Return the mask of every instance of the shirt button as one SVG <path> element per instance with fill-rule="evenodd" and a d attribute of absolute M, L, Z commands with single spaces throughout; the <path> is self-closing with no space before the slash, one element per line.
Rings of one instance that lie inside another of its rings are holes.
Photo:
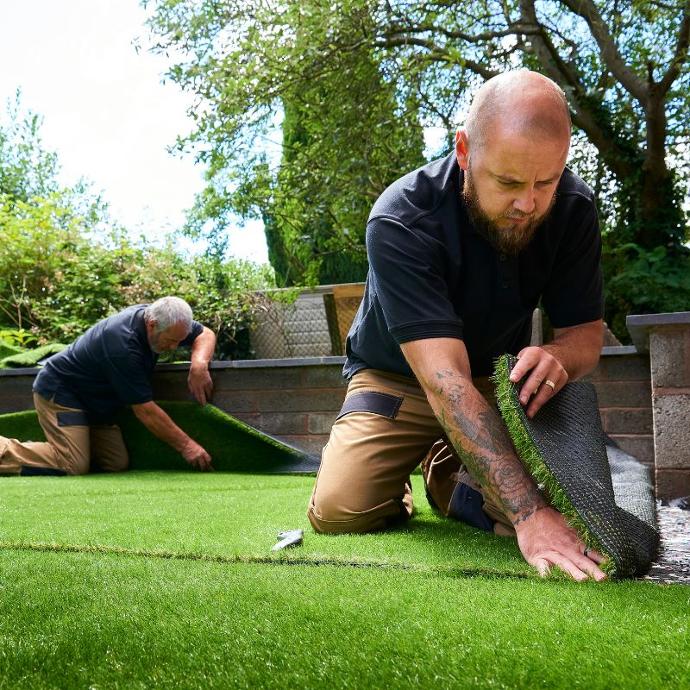
<path fill-rule="evenodd" d="M 507 256 L 504 254 L 500 254 L 499 256 L 499 260 L 502 262 L 504 262 L 507 260 Z"/>

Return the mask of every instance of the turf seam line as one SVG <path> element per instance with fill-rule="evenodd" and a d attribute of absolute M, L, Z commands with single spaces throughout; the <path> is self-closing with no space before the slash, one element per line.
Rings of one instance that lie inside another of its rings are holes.
<path fill-rule="evenodd" d="M 509 573 L 488 568 L 424 567 L 397 562 L 343 560 L 325 557 L 310 558 L 298 557 L 283 557 L 226 555 L 139 549 L 95 544 L 63 544 L 44 542 L 14 542 L 0 541 L 0 550 L 95 554 L 168 560 L 197 561 L 225 564 L 244 564 L 306 566 L 318 567 L 326 566 L 403 571 L 420 574 L 447 577 L 492 577 L 504 579 L 534 579 L 535 575 L 527 573 Z"/>

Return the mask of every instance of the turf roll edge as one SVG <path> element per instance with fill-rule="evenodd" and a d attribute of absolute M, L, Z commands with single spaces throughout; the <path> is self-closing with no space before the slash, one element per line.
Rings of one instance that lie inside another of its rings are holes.
<path fill-rule="evenodd" d="M 309 474 L 318 471 L 319 459 L 258 430 L 211 405 L 201 406 L 195 403 L 174 401 L 158 403 L 180 428 L 206 449 L 212 458 L 213 466 L 216 471 L 283 474 L 302 473 Z M 178 452 L 151 434 L 135 416 L 129 408 L 119 415 L 117 422 L 121 429 L 130 457 L 130 470 L 192 470 Z M 34 410 L 0 415 L 0 435 L 25 441 L 39 441 L 45 439 Z"/>
<path fill-rule="evenodd" d="M 658 552 L 659 535 L 656 529 L 616 504 L 611 475 L 595 392 L 591 384 L 580 382 L 569 383 L 541 408 L 532 420 L 528 418 L 519 400 L 520 387 L 508 379 L 516 360 L 514 356 L 504 355 L 497 360 L 493 377 L 498 405 L 520 460 L 538 484 L 542 486 L 553 507 L 560 511 L 587 546 L 598 551 L 608 558 L 602 567 L 611 576 L 621 578 L 641 576 L 647 572 Z"/>

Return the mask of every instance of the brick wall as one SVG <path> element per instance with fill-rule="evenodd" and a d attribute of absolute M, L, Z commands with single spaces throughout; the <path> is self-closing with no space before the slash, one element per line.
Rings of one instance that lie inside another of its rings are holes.
<path fill-rule="evenodd" d="M 341 406 L 345 391 L 341 373 L 343 359 L 339 357 L 227 362 L 214 362 L 212 368 L 215 390 L 213 402 L 220 408 L 263 431 L 317 455 L 325 443 L 331 426 Z M 597 389 L 604 428 L 624 449 L 646 463 L 653 464 L 654 459 L 649 364 L 648 356 L 640 355 L 632 347 L 604 348 L 599 366 L 589 378 Z M 32 408 L 31 385 L 37 369 L 0 371 L 0 413 Z M 181 365 L 162 365 L 154 376 L 154 392 L 157 399 L 165 400 L 189 399 L 186 384 L 186 368 Z"/>
<path fill-rule="evenodd" d="M 649 356 L 638 354 L 634 347 L 604 347 L 598 367 L 587 378 L 596 388 L 604 431 L 612 437 L 622 449 L 637 457 L 641 461 L 650 465 L 654 465 L 654 447 Z"/>
<path fill-rule="evenodd" d="M 345 387 L 341 375 L 343 359 L 339 357 L 314 358 L 213 363 L 214 391 L 213 403 L 230 414 L 286 442 L 318 455 L 327 440 L 330 429 L 344 399 Z M 186 399 L 185 372 L 176 366 L 160 367 L 154 379 L 154 393 L 156 398 L 169 400 Z"/>

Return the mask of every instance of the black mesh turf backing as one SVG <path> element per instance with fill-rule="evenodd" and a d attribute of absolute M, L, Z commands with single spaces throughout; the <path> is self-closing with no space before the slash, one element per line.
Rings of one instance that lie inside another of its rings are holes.
<path fill-rule="evenodd" d="M 528 418 L 519 402 L 519 388 L 511 383 L 510 404 L 557 484 L 570 502 L 579 517 L 605 552 L 615 563 L 617 577 L 633 577 L 645 574 L 656 556 L 659 543 L 659 535 L 656 528 L 654 499 L 645 473 L 631 456 L 622 454 L 626 458 L 616 458 L 612 452 L 612 464 L 619 469 L 617 487 L 614 493 L 611 470 L 594 387 L 589 383 L 576 382 L 568 384 L 543 406 L 533 419 Z M 636 470 L 637 482 L 632 475 L 624 478 L 625 470 L 623 459 L 627 460 L 628 466 Z M 635 507 L 636 515 L 619 506 Z M 505 400 L 499 404 L 504 415 Z M 515 359 L 508 364 L 511 369 Z"/>

